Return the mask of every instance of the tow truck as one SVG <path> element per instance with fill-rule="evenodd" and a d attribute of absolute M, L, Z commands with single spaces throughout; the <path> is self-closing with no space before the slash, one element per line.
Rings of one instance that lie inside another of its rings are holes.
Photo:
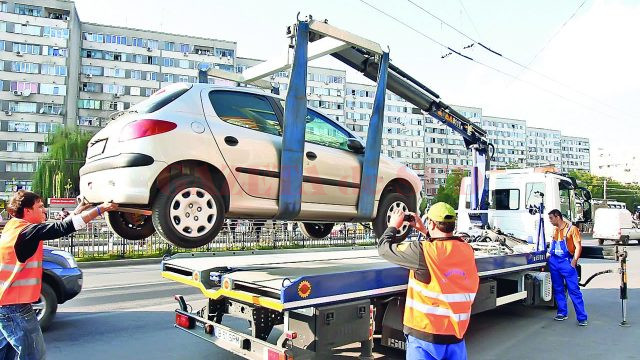
<path fill-rule="evenodd" d="M 409 271 L 380 259 L 374 246 L 315 250 L 258 251 L 178 254 L 162 262 L 162 277 L 198 288 L 207 299 L 207 305 L 194 311 L 179 294 L 175 297 L 179 305 L 175 312 L 175 327 L 247 359 L 318 359 L 331 357 L 332 349 L 349 344 L 360 343 L 361 359 L 372 359 L 373 334 L 381 334 L 381 345 L 405 349 L 405 338 L 402 332 L 402 318 Z M 263 79 L 274 73 L 291 68 L 290 83 L 286 97 L 281 167 L 289 171 L 281 175 L 278 219 L 292 218 L 300 208 L 300 193 L 306 107 L 306 78 L 308 61 L 329 54 L 378 84 L 363 159 L 361 191 L 356 209 L 363 219 L 371 218 L 381 142 L 385 91 L 390 90 L 461 135 L 473 159 L 466 210 L 465 235 L 475 248 L 477 266 L 481 280 L 472 313 L 489 310 L 507 303 L 522 302 L 528 305 L 553 305 L 550 275 L 542 270 L 546 261 L 544 231 L 538 232 L 535 242 L 487 229 L 490 211 L 488 207 L 489 185 L 487 174 L 492 146 L 486 139 L 485 131 L 443 102 L 438 94 L 390 62 L 389 55 L 379 44 L 309 17 L 287 28 L 294 59 L 268 61 L 245 70 L 242 74 L 232 74 L 213 69 L 201 69 L 206 75 L 227 79 L 242 84 L 269 88 L 271 84 Z M 223 325 L 222 318 L 230 316 L 250 321 L 249 331 Z"/>

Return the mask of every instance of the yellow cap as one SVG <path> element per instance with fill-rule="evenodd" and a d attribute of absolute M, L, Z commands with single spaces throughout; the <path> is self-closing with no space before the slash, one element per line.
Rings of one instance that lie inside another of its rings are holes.
<path fill-rule="evenodd" d="M 430 207 L 427 213 L 427 217 L 433 221 L 442 222 L 455 222 L 456 218 L 456 214 L 454 208 L 448 204 L 443 202 L 438 202 Z"/>

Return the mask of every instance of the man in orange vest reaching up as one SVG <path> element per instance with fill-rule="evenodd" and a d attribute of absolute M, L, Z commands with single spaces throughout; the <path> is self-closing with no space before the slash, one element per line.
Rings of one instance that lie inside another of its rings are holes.
<path fill-rule="evenodd" d="M 397 209 L 391 214 L 388 228 L 379 241 L 378 246 L 379 255 L 387 260 L 410 270 L 404 313 L 404 331 L 407 335 L 406 358 L 411 360 L 428 359 L 447 360 L 467 359 L 467 355 L 464 336 L 469 324 L 472 304 L 478 289 L 479 279 L 473 249 L 460 238 L 453 235 L 456 218 L 455 210 L 448 204 L 440 202 L 433 205 L 427 213 L 428 220 L 426 226 L 419 217 L 414 214 Z M 410 215 L 409 225 L 425 235 L 426 240 L 401 242 L 396 239 L 397 230 L 404 225 L 405 215 Z"/>
<path fill-rule="evenodd" d="M 31 303 L 39 299 L 42 282 L 43 240 L 50 240 L 65 236 L 85 227 L 86 223 L 105 212 L 117 209 L 117 204 L 105 203 L 89 209 L 90 205 L 80 205 L 74 210 L 74 214 L 61 221 L 45 224 L 46 210 L 40 196 L 30 191 L 18 190 L 9 202 L 8 211 L 13 217 L 6 223 L 0 238 L 0 359 L 40 360 L 45 358 L 45 349 L 43 336 L 34 312 Z"/>

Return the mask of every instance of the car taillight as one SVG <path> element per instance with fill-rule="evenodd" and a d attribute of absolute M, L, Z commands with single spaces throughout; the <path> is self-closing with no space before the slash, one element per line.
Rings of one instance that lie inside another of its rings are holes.
<path fill-rule="evenodd" d="M 194 327 L 195 323 L 193 319 L 186 315 L 178 313 L 176 313 L 176 317 L 175 321 L 176 325 L 181 327 L 183 328 L 190 329 Z"/>
<path fill-rule="evenodd" d="M 132 122 L 126 125 L 122 130 L 119 141 L 125 141 L 144 137 L 156 135 L 168 132 L 176 128 L 177 124 L 168 121 L 149 119 L 140 119 Z"/>
<path fill-rule="evenodd" d="M 293 360 L 293 356 L 288 355 L 282 352 L 270 349 L 267 349 L 267 351 L 265 359 L 268 360 Z"/>

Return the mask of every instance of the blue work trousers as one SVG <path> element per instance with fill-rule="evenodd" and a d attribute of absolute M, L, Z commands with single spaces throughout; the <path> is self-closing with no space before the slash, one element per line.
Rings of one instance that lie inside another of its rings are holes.
<path fill-rule="evenodd" d="M 10 305 L 0 306 L 0 360 L 40 360 L 45 359 L 45 345 L 43 336 L 37 319 L 31 304 L 21 304 L 17 305 Z"/>
<path fill-rule="evenodd" d="M 570 258 L 566 257 L 560 257 L 552 254 L 549 259 L 549 269 L 552 279 L 553 293 L 558 306 L 557 313 L 559 315 L 567 316 L 568 312 L 567 303 L 567 298 L 565 292 L 565 284 L 574 307 L 578 321 L 587 320 L 587 316 L 582 295 L 578 282 L 578 275 L 576 269 L 571 264 Z"/>
<path fill-rule="evenodd" d="M 453 344 L 435 344 L 407 335 L 406 358 L 408 360 L 467 360 L 467 355 L 465 342 L 463 339 L 461 342 Z"/>

